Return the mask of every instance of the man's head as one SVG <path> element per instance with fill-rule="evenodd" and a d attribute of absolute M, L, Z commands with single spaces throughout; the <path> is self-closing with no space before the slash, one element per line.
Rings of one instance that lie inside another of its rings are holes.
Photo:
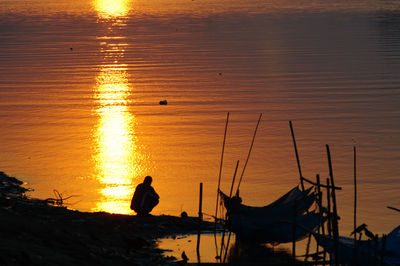
<path fill-rule="evenodd" d="M 146 176 L 143 183 L 147 185 L 151 185 L 152 181 L 152 177 L 150 176 Z"/>

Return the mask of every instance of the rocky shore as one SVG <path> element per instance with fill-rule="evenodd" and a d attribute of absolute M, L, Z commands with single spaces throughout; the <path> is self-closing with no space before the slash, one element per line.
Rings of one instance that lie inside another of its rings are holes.
<path fill-rule="evenodd" d="M 22 182 L 0 171 L 0 265 L 138 265 L 173 265 L 178 263 L 176 259 L 163 256 L 162 251 L 156 248 L 156 239 L 161 237 L 179 234 L 194 233 L 198 228 L 198 219 L 194 217 L 155 216 L 143 217 L 113 214 L 102 212 L 90 213 L 71 210 L 61 206 L 53 206 L 54 202 L 38 199 L 29 198 L 25 194 L 28 190 L 21 186 Z M 202 229 L 209 229 L 213 227 L 212 223 L 202 222 Z"/>

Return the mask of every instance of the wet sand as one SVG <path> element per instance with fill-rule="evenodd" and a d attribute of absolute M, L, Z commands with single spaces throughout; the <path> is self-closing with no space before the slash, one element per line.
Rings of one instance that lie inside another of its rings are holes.
<path fill-rule="evenodd" d="M 163 256 L 162 251 L 156 247 L 156 239 L 161 237 L 179 234 L 194 233 L 198 230 L 199 220 L 195 217 L 188 217 L 184 218 L 164 215 L 158 216 L 141 217 L 129 215 L 112 214 L 103 212 L 90 213 L 71 210 L 61 206 L 52 206 L 47 200 L 29 198 L 25 194 L 28 190 L 21 186 L 22 182 L 1 172 L 0 174 L 0 265 L 161 265 L 176 264 L 176 259 Z M 203 222 L 202 229 L 208 229 L 213 228 L 213 223 Z"/>

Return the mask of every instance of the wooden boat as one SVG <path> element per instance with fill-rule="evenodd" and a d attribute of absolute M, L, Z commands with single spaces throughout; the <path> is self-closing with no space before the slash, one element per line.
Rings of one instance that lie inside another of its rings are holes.
<path fill-rule="evenodd" d="M 245 205 L 241 203 L 241 198 L 237 196 L 231 198 L 220 191 L 221 198 L 227 211 L 227 222 L 231 231 L 235 233 L 238 239 L 255 242 L 266 243 L 286 243 L 294 240 L 299 240 L 307 236 L 327 219 L 320 214 L 308 210 L 316 199 L 316 195 L 312 192 L 312 188 L 302 191 L 297 187 L 295 187 L 274 202 L 264 207 L 254 207 Z"/>
<path fill-rule="evenodd" d="M 340 264 L 353 264 L 355 261 L 355 254 L 357 254 L 357 265 L 379 265 L 381 262 L 385 265 L 400 265 L 400 226 L 398 226 L 387 235 L 384 247 L 384 251 L 382 254 L 382 238 L 380 238 L 376 241 L 370 240 L 357 240 L 357 253 L 355 253 L 355 242 L 353 238 L 342 236 L 338 236 L 338 255 L 337 262 Z M 333 237 L 313 234 L 317 242 L 333 257 L 334 255 L 334 241 Z"/>

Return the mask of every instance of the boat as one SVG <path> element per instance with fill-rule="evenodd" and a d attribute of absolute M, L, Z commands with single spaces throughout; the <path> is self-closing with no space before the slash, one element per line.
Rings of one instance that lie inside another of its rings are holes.
<path fill-rule="evenodd" d="M 398 226 L 387 235 L 383 245 L 383 238 L 379 238 L 376 240 L 358 240 L 355 242 L 354 238 L 342 236 L 338 236 L 338 251 L 337 262 L 340 264 L 354 264 L 357 259 L 357 265 L 376 265 L 380 264 L 387 265 L 400 265 L 400 226 Z M 334 257 L 334 249 L 335 241 L 333 237 L 324 235 L 313 234 L 318 244 L 324 248 L 329 253 L 331 257 Z M 357 252 L 355 252 L 355 243 L 357 243 Z M 357 258 L 354 257 L 357 253 Z M 382 246 L 384 247 L 382 253 Z"/>
<path fill-rule="evenodd" d="M 305 190 L 300 190 L 297 185 L 280 198 L 268 205 L 261 207 L 255 207 L 242 204 L 242 199 L 238 196 L 230 197 L 220 191 L 221 197 L 227 212 L 226 215 L 226 221 L 230 230 L 235 233 L 237 238 L 244 241 L 278 244 L 291 242 L 294 240 L 300 240 L 308 236 L 312 232 L 327 219 L 321 214 L 309 210 L 311 206 L 316 200 L 316 195 L 312 190 L 313 186 Z"/>

